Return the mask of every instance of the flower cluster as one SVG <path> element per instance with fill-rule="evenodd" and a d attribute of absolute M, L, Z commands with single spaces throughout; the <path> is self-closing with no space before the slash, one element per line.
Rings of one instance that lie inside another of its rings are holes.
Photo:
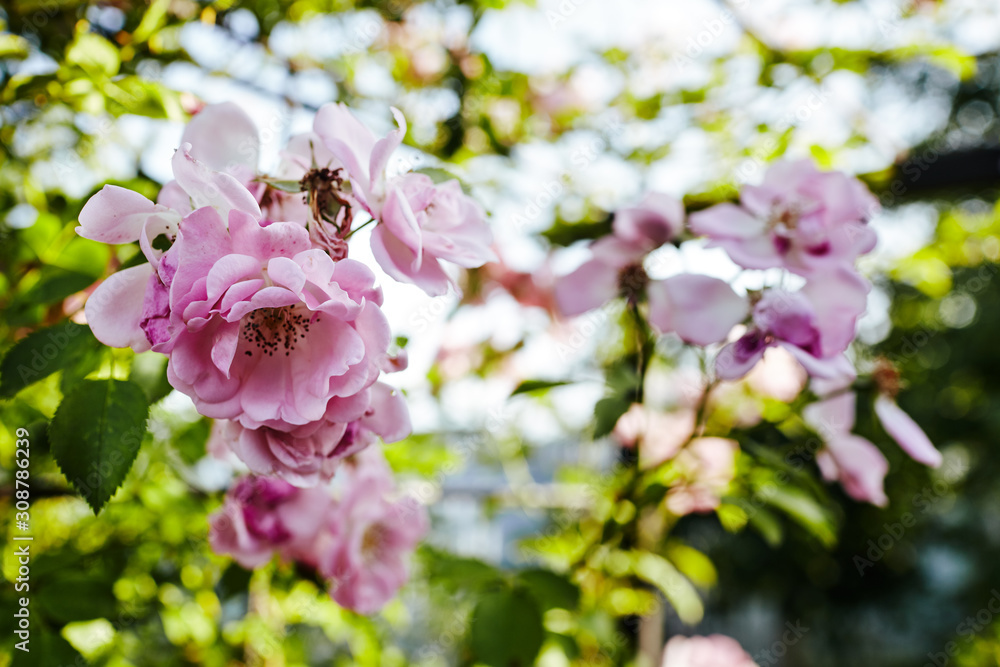
<path fill-rule="evenodd" d="M 825 444 L 816 461 L 827 480 L 839 480 L 851 497 L 881 505 L 887 502 L 882 487 L 888 464 L 877 446 L 853 434 L 855 395 L 848 391 L 858 375 L 847 353 L 856 336 L 857 322 L 864 313 L 871 285 L 856 269 L 857 258 L 873 249 L 877 239 L 867 220 L 877 201 L 859 180 L 842 173 L 819 171 L 809 160 L 779 162 L 769 169 L 760 185 L 743 187 L 739 203 L 725 203 L 691 214 L 686 224 L 683 203 L 663 194 L 650 194 L 636 207 L 620 210 L 614 215 L 612 233 L 591 243 L 592 258 L 555 284 L 555 300 L 562 315 L 575 316 L 621 296 L 661 333 L 673 332 L 686 343 L 715 350 L 714 375 L 718 381 L 736 381 L 748 375 L 764 358 L 769 349 L 778 348 L 795 359 L 811 379 L 811 390 L 822 399 L 805 411 L 804 420 L 821 435 Z M 728 282 L 700 274 L 684 273 L 661 280 L 651 280 L 645 270 L 649 253 L 667 243 L 679 243 L 691 237 L 703 237 L 709 247 L 722 248 L 733 262 L 745 271 L 775 270 L 798 278 L 740 294 Z M 915 460 L 933 467 L 940 464 L 941 456 L 915 422 L 893 402 L 899 388 L 892 368 L 883 368 L 873 373 L 880 392 L 874 408 L 888 434 Z M 677 457 L 693 442 L 694 412 L 688 409 L 682 421 L 691 423 L 680 440 L 622 423 L 616 431 L 626 446 L 634 443 L 637 435 L 651 436 L 655 442 L 669 441 L 667 460 Z M 703 486 L 700 500 L 674 504 L 680 513 L 709 510 L 715 505 Z M 671 421 L 653 416 L 649 425 Z M 797 290 L 783 287 L 788 282 L 802 284 Z M 631 410 L 624 419 L 634 421 L 637 413 Z"/>
<path fill-rule="evenodd" d="M 388 164 L 406 131 L 403 115 L 393 109 L 398 128 L 379 140 L 342 105 L 327 105 L 318 112 L 312 132 L 290 140 L 275 180 L 258 176 L 259 139 L 253 122 L 234 104 L 204 107 L 188 125 L 172 162 L 174 180 L 164 186 L 156 203 L 126 189 L 108 185 L 89 200 L 79 215 L 79 235 L 109 244 L 138 243 L 145 261 L 109 276 L 88 299 L 84 313 L 96 337 L 107 345 L 167 354 L 169 384 L 192 399 L 200 414 L 218 420 L 212 442 L 226 446 L 256 475 L 277 478 L 239 483 L 231 501 L 246 505 L 249 519 L 235 534 L 245 565 L 261 564 L 254 557 L 277 548 L 288 557 L 316 564 L 321 573 L 337 573 L 368 561 L 330 556 L 360 529 L 332 521 L 324 515 L 365 516 L 365 507 L 382 508 L 385 484 L 359 483 L 355 493 L 371 496 L 366 500 L 347 494 L 337 506 L 314 499 L 326 491 L 292 491 L 328 484 L 341 464 L 377 440 L 396 441 L 410 434 L 409 416 L 402 394 L 380 381 L 381 374 L 405 367 L 405 358 L 389 354 L 392 337 L 374 272 L 364 264 L 348 257 L 350 239 L 360 226 L 374 223 L 370 246 L 380 266 L 393 279 L 414 284 L 435 296 L 453 284 L 445 263 L 474 268 L 494 258 L 484 212 L 455 180 L 437 183 L 423 173 L 388 174 Z M 348 606 L 372 610 L 372 602 L 403 582 L 396 576 L 374 585 L 382 595 L 341 593 L 334 596 Z M 313 521 L 328 527 L 328 540 L 304 546 L 293 528 Z M 412 549 L 414 539 L 385 539 L 384 550 Z M 283 520 L 285 511 L 309 514 L 297 524 Z"/>
<path fill-rule="evenodd" d="M 398 498 L 391 472 L 376 448 L 371 448 L 358 455 L 345 469 L 336 494 L 328 487 L 299 488 L 277 478 L 245 477 L 230 488 L 223 507 L 211 517 L 210 540 L 215 551 L 229 554 L 244 567 L 253 568 L 268 562 L 274 555 L 312 569 L 330 583 L 330 594 L 339 604 L 361 613 L 371 613 L 381 608 L 405 582 L 408 574 L 406 555 L 413 550 L 427 529 L 426 511 L 411 497 Z"/>

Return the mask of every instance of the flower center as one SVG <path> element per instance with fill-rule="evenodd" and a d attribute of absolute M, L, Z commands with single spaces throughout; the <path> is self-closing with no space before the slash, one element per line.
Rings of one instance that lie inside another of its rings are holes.
<path fill-rule="evenodd" d="M 899 372 L 891 361 L 884 357 L 879 357 L 876 362 L 872 375 L 873 380 L 879 393 L 886 395 L 890 398 L 895 399 L 899 392 L 901 387 L 900 376 Z"/>
<path fill-rule="evenodd" d="M 780 235 L 788 234 L 795 230 L 801 217 L 802 208 L 797 202 L 779 201 L 775 201 L 772 206 L 768 220 L 767 225 L 770 230 Z"/>
<path fill-rule="evenodd" d="M 278 308 L 261 308 L 250 312 L 243 319 L 242 335 L 245 340 L 264 355 L 270 356 L 284 351 L 285 357 L 289 355 L 299 341 L 305 338 L 311 323 L 311 312 L 301 312 L 293 307 L 280 307 Z M 246 356 L 253 356 L 253 349 L 245 350 Z"/>
<path fill-rule="evenodd" d="M 368 528 L 363 535 L 361 549 L 363 557 L 367 560 L 371 560 L 378 557 L 382 549 L 385 539 L 385 529 L 379 524 L 375 524 Z"/>
<path fill-rule="evenodd" d="M 634 263 L 623 268 L 620 272 L 618 278 L 619 294 L 632 302 L 636 301 L 650 280 L 641 263 Z"/>

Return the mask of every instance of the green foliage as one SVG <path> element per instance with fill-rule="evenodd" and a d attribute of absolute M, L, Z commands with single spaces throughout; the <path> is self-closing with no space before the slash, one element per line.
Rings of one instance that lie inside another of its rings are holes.
<path fill-rule="evenodd" d="M 478 602 L 473 613 L 470 637 L 470 647 L 477 661 L 492 667 L 522 667 L 533 664 L 544 640 L 544 630 L 538 604 L 531 593 L 522 589 L 505 589 L 486 594 Z"/>
<path fill-rule="evenodd" d="M 33 332 L 14 345 L 7 353 L 0 364 L 0 398 L 10 398 L 27 386 L 45 378 L 53 373 L 67 368 L 82 358 L 88 358 L 88 353 L 98 349 L 99 345 L 87 326 L 67 321 L 50 327 Z"/>
<path fill-rule="evenodd" d="M 104 380 L 84 380 L 64 399 L 54 417 L 49 432 L 54 457 L 64 475 L 87 501 L 95 513 L 99 512 L 123 482 L 137 455 L 145 435 L 149 404 L 141 388 L 132 382 L 108 379 Z"/>

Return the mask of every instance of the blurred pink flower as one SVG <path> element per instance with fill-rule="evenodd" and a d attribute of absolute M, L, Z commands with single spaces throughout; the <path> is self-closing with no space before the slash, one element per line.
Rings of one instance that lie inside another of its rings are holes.
<path fill-rule="evenodd" d="M 696 415 L 694 409 L 684 406 L 672 411 L 656 411 L 636 402 L 619 419 L 612 433 L 622 446 L 639 448 L 640 467 L 644 469 L 654 467 L 673 458 L 694 432 Z"/>
<path fill-rule="evenodd" d="M 267 427 L 249 429 L 234 421 L 216 422 L 222 425 L 214 430 L 208 449 L 229 448 L 254 474 L 276 476 L 298 487 L 311 487 L 330 480 L 345 457 L 353 455 L 381 438 L 385 442 L 396 442 L 410 434 L 410 420 L 403 394 L 382 383 L 376 384 L 348 399 L 331 399 L 324 419 L 299 426 L 287 432 Z"/>
<path fill-rule="evenodd" d="M 622 208 L 615 212 L 613 223 L 613 233 L 617 238 L 647 247 L 650 251 L 674 240 L 683 232 L 685 212 L 683 204 L 679 199 L 659 192 L 648 192 L 637 206 Z"/>
<path fill-rule="evenodd" d="M 677 635 L 671 638 L 666 644 L 663 658 L 662 667 L 756 667 L 756 663 L 742 648 L 737 641 L 727 636 L 717 635 L 685 637 Z"/>
<path fill-rule="evenodd" d="M 641 267 L 641 261 L 648 251 L 645 245 L 620 239 L 616 236 L 605 236 L 591 244 L 592 257 L 568 275 L 557 278 L 554 292 L 557 305 L 563 315 L 569 317 L 575 316 L 599 307 L 621 294 L 623 290 L 623 284 L 629 278 L 625 271 L 631 267 Z M 639 284 L 634 287 L 644 287 Z M 642 284 L 646 280 L 641 278 Z"/>
<path fill-rule="evenodd" d="M 638 206 L 622 209 L 615 213 L 612 235 L 603 237 L 591 243 L 592 258 L 571 273 L 557 280 L 555 291 L 556 302 L 563 316 L 574 316 L 601 306 L 617 296 L 630 292 L 637 292 L 646 287 L 647 278 L 641 267 L 645 255 L 677 237 L 683 230 L 684 211 L 683 204 L 675 198 L 659 193 L 649 193 Z"/>
<path fill-rule="evenodd" d="M 769 168 L 761 186 L 746 186 L 742 189 L 740 206 L 724 203 L 691 215 L 690 226 L 694 233 L 709 237 L 713 245 L 724 248 L 735 263 L 754 270 L 781 266 L 804 276 L 840 266 L 852 266 L 857 257 L 873 249 L 877 236 L 866 221 L 878 202 L 860 181 L 842 172 L 820 172 L 810 160 L 777 162 Z"/>
<path fill-rule="evenodd" d="M 373 448 L 360 453 L 357 467 L 346 477 L 347 488 L 321 542 L 322 557 L 318 569 L 323 576 L 332 580 L 331 595 L 338 604 L 362 614 L 369 614 L 378 610 L 393 597 L 408 578 L 408 559 L 430 526 L 425 508 L 412 496 L 393 500 L 395 493 L 391 472 L 379 453 Z"/>
<path fill-rule="evenodd" d="M 332 505 L 332 496 L 324 489 L 299 489 L 281 480 L 256 477 L 244 477 L 228 490 L 223 507 L 209 518 L 210 526 L 209 540 L 214 551 L 231 556 L 245 568 L 259 567 L 269 561 L 276 551 L 286 558 L 313 560 L 310 551 L 315 536 L 322 526 Z"/>
<path fill-rule="evenodd" d="M 825 447 L 817 453 L 817 463 L 826 481 L 839 480 L 846 493 L 856 500 L 867 502 L 883 507 L 889 502 L 883 490 L 885 476 L 888 471 L 888 463 L 881 451 L 869 441 L 851 433 L 855 423 L 855 410 L 856 398 L 854 392 L 847 392 L 811 404 L 803 410 L 803 419 L 824 441 Z"/>
<path fill-rule="evenodd" d="M 681 516 L 693 513 L 710 512 L 718 507 L 721 499 L 735 476 L 736 468 L 736 457 L 739 450 L 738 442 L 730 439 L 715 437 L 694 438 L 676 457 L 674 463 L 681 475 L 681 481 L 670 488 L 666 498 L 666 506 L 674 515 Z"/>
<path fill-rule="evenodd" d="M 736 294 L 727 282 L 716 278 L 695 274 L 681 274 L 664 280 L 652 281 L 647 288 L 649 307 L 649 321 L 662 332 L 674 332 L 686 342 L 704 346 L 724 341 L 734 326 L 744 320 L 748 314 L 749 308 L 746 299 Z"/>
<path fill-rule="evenodd" d="M 766 290 L 753 308 L 751 326 L 741 338 L 722 349 L 716 361 L 716 372 L 720 378 L 730 380 L 742 377 L 761 359 L 766 349 L 776 345 L 785 348 L 814 377 L 827 378 L 844 376 L 853 372 L 843 353 L 854 338 L 857 318 L 864 312 L 869 283 L 852 271 L 844 269 L 828 275 L 825 279 L 809 282 L 797 293 L 773 288 Z"/>
<path fill-rule="evenodd" d="M 746 376 L 746 382 L 757 394 L 790 404 L 802 391 L 808 382 L 808 375 L 802 365 L 798 363 L 793 355 L 782 347 L 771 347 L 765 351 L 762 361 L 755 366 Z"/>

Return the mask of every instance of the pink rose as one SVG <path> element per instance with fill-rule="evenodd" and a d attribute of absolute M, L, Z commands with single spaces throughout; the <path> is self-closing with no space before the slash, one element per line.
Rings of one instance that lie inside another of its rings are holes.
<path fill-rule="evenodd" d="M 290 559 L 308 553 L 316 532 L 320 529 L 333 501 L 327 490 L 316 489 L 304 490 L 296 488 L 281 480 L 246 476 L 229 489 L 222 509 L 211 516 L 209 537 L 212 548 L 218 553 L 229 554 L 245 568 L 258 567 L 266 563 L 277 552 Z"/>
<path fill-rule="evenodd" d="M 247 428 L 267 426 L 284 431 L 324 419 L 331 399 L 348 399 L 375 383 L 390 341 L 389 327 L 381 311 L 382 291 L 374 286 L 374 274 L 361 263 L 347 259 L 335 262 L 321 250 L 311 248 L 307 229 L 294 223 L 272 223 L 264 228 L 248 215 L 234 211 L 230 216 L 228 229 L 213 208 L 202 208 L 183 219 L 176 242 L 168 254 L 175 269 L 170 284 L 170 319 L 179 322 L 169 353 L 168 378 L 174 387 L 192 397 L 200 412 L 208 417 L 237 420 Z"/>
<path fill-rule="evenodd" d="M 370 614 L 381 608 L 407 580 L 409 556 L 430 527 L 426 511 L 413 497 L 394 499 L 395 491 L 390 471 L 379 453 L 373 448 L 361 452 L 359 465 L 346 477 L 347 487 L 336 512 L 332 517 L 322 549 L 323 556 L 319 566 L 320 573 L 332 580 L 331 595 L 338 604 L 363 614 Z"/>
<path fill-rule="evenodd" d="M 298 487 L 311 487 L 332 479 L 342 460 L 373 444 L 379 436 L 385 442 L 395 442 L 410 434 L 410 421 L 405 401 L 399 392 L 382 383 L 376 384 L 348 399 L 331 399 L 325 419 L 296 427 L 288 432 L 266 427 L 249 429 L 234 421 L 218 422 L 222 425 L 214 431 L 210 451 L 219 446 L 231 449 L 255 474 L 277 476 Z"/>
<path fill-rule="evenodd" d="M 446 293 L 451 281 L 440 262 L 444 261 L 473 269 L 497 258 L 491 249 L 492 236 L 480 206 L 463 192 L 457 180 L 436 184 L 424 174 L 410 173 L 390 178 L 385 172 L 391 155 L 400 144 L 406 131 L 405 119 L 397 109 L 391 110 L 399 127 L 379 140 L 342 104 L 327 104 L 317 113 L 313 130 L 350 178 L 353 196 L 360 206 L 379 222 L 371 237 L 372 249 L 376 259 L 386 272 L 397 280 L 414 283 L 433 296 Z"/>

